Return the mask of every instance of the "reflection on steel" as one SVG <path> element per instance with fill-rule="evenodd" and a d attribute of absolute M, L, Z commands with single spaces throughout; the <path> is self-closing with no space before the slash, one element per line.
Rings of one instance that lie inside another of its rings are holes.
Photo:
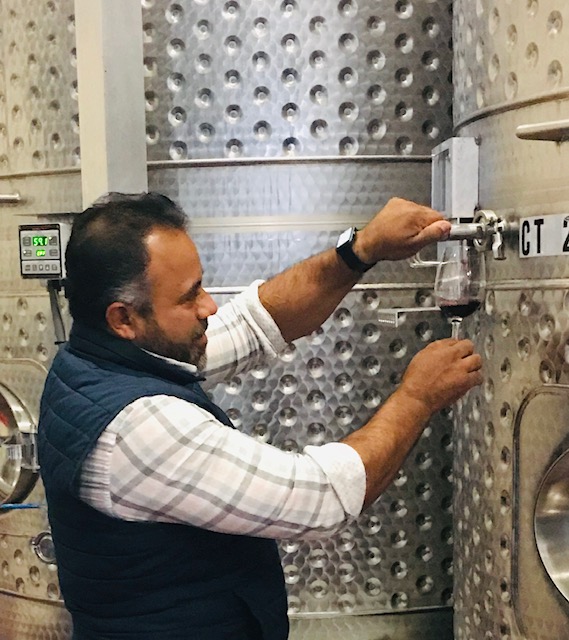
<path fill-rule="evenodd" d="M 21 196 L 18 192 L 11 194 L 0 194 L 0 205 L 5 204 L 18 204 L 23 201 Z"/>
<path fill-rule="evenodd" d="M 541 122 L 532 124 L 517 125 L 516 132 L 517 137 L 524 140 L 529 140 L 550 141 L 558 143 L 569 141 L 569 120 L 560 120 L 558 121 Z"/>
<path fill-rule="evenodd" d="M 42 531 L 33 538 L 30 543 L 35 553 L 39 559 L 47 564 L 53 564 L 56 562 L 55 553 L 52 536 L 49 531 Z"/>
<path fill-rule="evenodd" d="M 567 541 L 569 537 L 569 451 L 565 451 L 551 466 L 546 473 L 538 493 L 536 504 L 534 522 L 535 536 L 541 559 L 550 578 L 565 599 L 569 601 L 569 555 L 567 551 Z"/>

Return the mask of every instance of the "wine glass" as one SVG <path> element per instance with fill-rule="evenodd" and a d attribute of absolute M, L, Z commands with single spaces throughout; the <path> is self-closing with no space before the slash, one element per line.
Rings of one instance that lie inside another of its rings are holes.
<path fill-rule="evenodd" d="M 449 243 L 445 248 L 441 262 L 438 264 L 435 283 L 435 299 L 443 315 L 450 320 L 452 327 L 452 337 L 458 339 L 461 321 L 478 309 L 484 299 L 486 283 L 484 255 L 466 241 L 462 241 Z"/>

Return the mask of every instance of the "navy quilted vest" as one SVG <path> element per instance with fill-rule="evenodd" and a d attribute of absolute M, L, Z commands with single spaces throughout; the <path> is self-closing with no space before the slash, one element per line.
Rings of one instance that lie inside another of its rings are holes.
<path fill-rule="evenodd" d="M 161 394 L 175 396 L 204 408 L 225 424 L 230 425 L 229 418 L 210 401 L 199 385 L 199 379 L 188 372 L 142 351 L 129 342 L 75 323 L 68 343 L 59 352 L 48 375 L 41 403 L 38 444 L 42 478 L 45 487 L 63 597 L 72 616 L 75 640 L 283 640 L 289 635 L 283 575 L 275 541 L 217 533 L 195 527 L 178 524 L 129 522 L 104 515 L 79 500 L 78 491 L 82 463 L 105 428 L 122 409 L 140 397 Z"/>

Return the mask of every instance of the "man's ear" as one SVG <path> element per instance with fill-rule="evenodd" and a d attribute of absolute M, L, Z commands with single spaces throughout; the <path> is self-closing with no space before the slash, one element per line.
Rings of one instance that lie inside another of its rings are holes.
<path fill-rule="evenodd" d="M 137 335 L 138 321 L 137 314 L 128 306 L 122 302 L 115 301 L 108 306 L 105 315 L 108 327 L 114 333 L 120 337 L 127 340 L 131 340 L 135 339 Z"/>

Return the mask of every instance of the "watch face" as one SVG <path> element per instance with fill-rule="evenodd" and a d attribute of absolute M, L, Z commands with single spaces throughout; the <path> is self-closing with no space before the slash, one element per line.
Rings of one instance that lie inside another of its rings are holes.
<path fill-rule="evenodd" d="M 354 233 L 353 227 L 347 229 L 341 233 L 338 239 L 337 244 L 338 247 L 347 243 L 351 241 L 353 237 Z"/>

